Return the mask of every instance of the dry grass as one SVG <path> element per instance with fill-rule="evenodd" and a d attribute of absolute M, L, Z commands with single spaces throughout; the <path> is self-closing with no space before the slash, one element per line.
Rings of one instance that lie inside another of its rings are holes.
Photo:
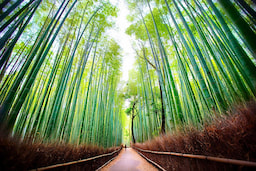
<path fill-rule="evenodd" d="M 206 125 L 202 131 L 186 129 L 190 131 L 182 132 L 177 132 L 173 134 L 155 138 L 154 140 L 146 142 L 142 144 L 135 144 L 135 146 L 144 149 L 160 151 L 180 152 L 181 153 L 197 154 L 243 160 L 256 161 L 256 102 L 250 102 L 244 107 L 241 106 L 231 111 L 232 115 L 218 118 L 210 125 Z M 196 159 L 192 159 L 163 155 L 159 155 L 143 153 L 150 158 L 155 161 L 168 170 L 239 170 L 249 170 L 254 168 L 248 168 L 237 166 L 233 166 L 228 164 L 224 164 Z"/>
<path fill-rule="evenodd" d="M 14 138 L 7 138 L 3 134 L 0 138 L 0 170 L 28 170 L 51 165 L 61 163 L 83 159 L 95 156 L 102 154 L 111 152 L 117 149 L 117 147 L 110 148 L 106 149 L 100 147 L 84 145 L 78 146 L 78 147 L 68 144 L 59 145 L 55 144 L 50 144 L 30 143 L 20 142 Z M 101 166 L 107 161 L 117 154 L 114 155 L 94 160 L 87 162 L 83 164 L 79 164 L 71 167 L 61 168 L 58 170 L 94 170 Z"/>

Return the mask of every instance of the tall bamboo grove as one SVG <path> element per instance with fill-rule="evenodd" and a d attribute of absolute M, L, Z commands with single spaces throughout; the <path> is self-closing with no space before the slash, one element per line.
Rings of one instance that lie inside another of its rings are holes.
<path fill-rule="evenodd" d="M 122 106 L 120 102 L 117 87 L 120 77 L 121 58 L 119 45 L 104 34 L 105 30 L 113 24 L 109 18 L 116 16 L 117 9 L 106 1 L 79 1 L 75 0 L 49 1 L 34 0 L 23 2 L 19 0 L 12 4 L 6 3 L 1 4 L 1 43 L 0 47 L 1 53 L 1 75 L 0 118 L 1 124 L 11 131 L 13 135 L 17 135 L 25 140 L 79 144 L 87 143 L 107 147 L 119 145 L 122 140 L 122 118 L 121 114 Z"/>
<path fill-rule="evenodd" d="M 145 0 L 143 1 L 129 1 L 130 7 L 134 12 L 128 17 L 132 24 L 126 31 L 128 34 L 133 35 L 137 38 L 137 45 L 135 49 L 137 53 L 137 61 L 135 71 L 139 77 L 130 77 L 136 80 L 137 93 L 136 116 L 134 120 L 133 129 L 135 135 L 135 139 L 141 142 L 150 139 L 155 136 L 178 129 L 187 125 L 199 128 L 207 121 L 220 113 L 225 114 L 227 110 L 237 103 L 243 103 L 247 101 L 255 99 L 256 91 L 256 83 L 255 48 L 255 19 L 249 12 L 251 7 L 244 8 L 237 0 L 235 4 L 227 0 L 220 0 L 216 2 L 209 0 L 167 0 L 153 1 Z"/>

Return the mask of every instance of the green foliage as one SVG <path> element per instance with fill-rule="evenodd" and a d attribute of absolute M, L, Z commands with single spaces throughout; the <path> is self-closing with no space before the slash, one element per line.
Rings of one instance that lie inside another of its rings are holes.
<path fill-rule="evenodd" d="M 14 135 L 18 135 L 25 139 L 29 136 L 29 140 L 47 142 L 71 143 L 79 145 L 84 143 L 97 145 L 108 147 L 121 144 L 122 138 L 122 100 L 119 99 L 120 95 L 117 88 L 120 77 L 121 57 L 120 48 L 118 44 L 104 35 L 105 29 L 111 26 L 110 18 L 116 16 L 117 8 L 106 2 L 88 1 L 75 1 L 72 3 L 65 2 L 52 4 L 51 2 L 45 1 L 35 14 L 31 24 L 25 31 L 21 40 L 17 42 L 12 54 L 8 69 L 14 66 L 11 71 L 6 73 L 1 85 L 1 98 L 1 114 Z M 28 39 L 31 33 L 39 35 L 24 44 L 23 41 Z M 49 11 L 46 7 L 52 7 Z"/>
<path fill-rule="evenodd" d="M 125 32 L 137 39 L 135 48 L 137 60 L 134 68 L 129 73 L 129 81 L 122 87 L 120 83 L 122 59 L 122 52 L 118 43 L 108 37 L 104 31 L 113 26 L 113 17 L 117 17 L 118 9 L 106 0 L 96 1 L 77 0 L 69 1 L 23 1 L 18 0 L 2 5 L 0 23 L 1 36 L 0 51 L 1 55 L 0 64 L 1 71 L 0 76 L 0 121 L 12 130 L 13 135 L 17 135 L 34 141 L 51 142 L 69 142 L 78 145 L 84 143 L 95 144 L 107 147 L 121 144 L 123 137 L 127 142 L 129 131 L 123 126 L 130 122 L 133 141 L 145 141 L 167 131 L 171 131 L 185 125 L 191 125 L 200 128 L 207 119 L 214 117 L 216 113 L 223 113 L 234 104 L 254 99 L 256 95 L 256 83 L 255 49 L 253 44 L 255 33 L 253 24 L 251 7 L 235 4 L 230 1 L 220 1 L 225 8 L 227 2 L 232 9 L 221 10 L 218 3 L 214 3 L 210 0 L 128 0 L 131 12 L 127 18 L 132 23 Z M 235 26 L 225 13 L 231 15 L 231 19 L 239 18 L 239 22 L 235 21 Z M 248 15 L 241 14 L 241 10 L 247 10 Z M 129 103 L 126 109 L 123 109 L 125 101 Z M 240 25 L 246 26 L 245 31 Z"/>
<path fill-rule="evenodd" d="M 125 112 L 127 115 L 131 115 L 132 111 L 132 107 L 129 107 L 125 109 Z"/>
<path fill-rule="evenodd" d="M 206 120 L 215 116 L 216 112 L 223 113 L 234 104 L 244 102 L 251 99 L 255 99 L 255 62 L 250 59 L 254 55 L 248 54 L 252 51 L 249 46 L 241 45 L 240 37 L 235 37 L 239 34 L 236 29 L 229 30 L 229 27 L 234 28 L 234 26 L 226 16 L 225 11 L 217 9 L 211 1 L 195 0 L 194 1 L 184 0 L 180 1 L 176 0 L 169 1 L 165 0 L 157 1 L 129 1 L 130 8 L 134 10 L 130 15 L 129 19 L 132 23 L 125 32 L 136 37 L 138 44 L 136 51 L 138 58 L 136 68 L 136 76 L 131 75 L 133 85 L 137 89 L 138 109 L 138 116 L 135 120 L 135 138 L 141 141 L 144 141 L 158 135 L 160 131 L 161 123 L 169 131 L 171 131 L 185 125 L 192 125 L 198 128 L 202 127 Z M 164 98 L 164 110 L 161 110 L 161 94 Z"/>

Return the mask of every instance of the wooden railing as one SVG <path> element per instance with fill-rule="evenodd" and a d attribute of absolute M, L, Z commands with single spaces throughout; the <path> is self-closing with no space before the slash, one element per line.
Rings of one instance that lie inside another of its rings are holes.
<path fill-rule="evenodd" d="M 244 166 L 251 167 L 256 167 L 256 162 L 248 161 L 233 159 L 224 158 L 216 157 L 201 155 L 188 154 L 173 152 L 168 152 L 154 151 L 141 149 L 137 147 L 132 147 L 138 151 L 139 151 L 147 153 L 163 155 L 169 155 L 183 157 L 197 159 L 213 161 L 218 162 L 229 164 Z"/>
<path fill-rule="evenodd" d="M 42 171 L 56 168 L 61 167 L 69 166 L 74 165 L 80 163 L 82 163 L 96 159 L 102 158 L 103 157 L 110 156 L 114 154 L 119 152 L 122 148 L 121 146 L 120 148 L 110 153 L 100 155 L 85 159 L 81 159 L 81 160 L 74 161 L 63 163 L 53 165 L 44 167 L 42 167 L 35 169 L 30 170 L 33 171 Z"/>

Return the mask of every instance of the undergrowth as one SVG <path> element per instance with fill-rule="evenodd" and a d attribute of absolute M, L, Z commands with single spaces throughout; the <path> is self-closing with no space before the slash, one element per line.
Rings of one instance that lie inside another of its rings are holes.
<path fill-rule="evenodd" d="M 101 154 L 108 153 L 115 151 L 119 147 L 116 147 L 105 149 L 104 148 L 90 145 L 84 145 L 76 146 L 69 144 L 64 144 L 60 145 L 58 144 L 47 144 L 37 143 L 21 142 L 14 138 L 7 138 L 3 133 L 0 137 L 0 170 L 29 170 L 61 163 L 83 159 L 93 157 Z M 115 153 L 114 155 L 97 159 L 80 164 L 75 165 L 70 167 L 61 167 L 54 170 L 95 170 L 116 155 Z"/>
<path fill-rule="evenodd" d="M 140 143 L 134 144 L 134 146 L 143 149 L 158 151 L 179 152 L 181 153 L 196 154 L 242 160 L 252 161 L 256 161 L 256 102 L 250 102 L 244 106 L 240 106 L 230 111 L 231 114 L 227 116 L 222 116 L 214 119 L 214 121 L 210 124 L 205 125 L 201 131 L 194 129 L 184 129 L 187 131 L 180 131 L 153 139 L 144 143 Z M 150 153 L 142 153 L 159 164 L 167 170 L 233 170 L 252 170 L 256 168 L 245 167 L 232 165 L 197 159 L 191 159 L 187 158 L 164 155 L 148 154 Z"/>

